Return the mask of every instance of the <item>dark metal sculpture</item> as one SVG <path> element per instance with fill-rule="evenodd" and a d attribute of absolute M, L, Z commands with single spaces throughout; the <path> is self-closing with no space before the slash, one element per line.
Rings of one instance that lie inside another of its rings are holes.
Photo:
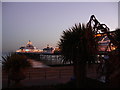
<path fill-rule="evenodd" d="M 108 37 L 110 41 L 109 44 L 104 52 L 106 52 L 106 55 L 110 58 L 106 59 L 104 58 L 101 60 L 105 61 L 105 66 L 104 70 L 105 68 L 105 74 L 103 70 L 102 71 L 102 75 L 104 74 L 106 78 L 105 80 L 107 87 L 120 87 L 120 77 L 119 79 L 120 75 L 120 41 L 115 38 L 116 36 L 116 31 L 112 31 L 111 33 L 110 29 L 106 26 L 108 25 L 102 24 L 98 21 L 94 15 L 93 14 L 90 18 L 89 22 L 87 23 L 87 27 L 91 27 L 92 25 L 93 31 L 94 31 L 96 35 L 100 33 L 101 35 L 101 32 L 103 36 L 104 35 Z M 109 52 L 107 52 L 108 47 L 111 48 L 111 47 L 115 47 L 116 48 L 113 52 L 112 50 Z M 103 65 L 101 64 L 100 64 L 101 66 Z M 118 33 L 117 35 L 119 35 Z M 102 67 L 101 69 L 103 69 Z M 98 68 L 99 70 L 99 67 Z"/>
<path fill-rule="evenodd" d="M 92 25 L 93 29 L 93 32 L 94 30 L 95 34 L 103 33 L 107 35 L 107 36 L 110 40 L 109 46 L 110 48 L 112 44 L 113 47 L 113 44 L 116 48 L 119 44 L 114 38 L 111 34 L 110 29 L 106 26 L 108 25 L 102 24 L 98 21 L 94 15 L 93 14 L 90 18 L 89 22 L 87 23 L 87 27 L 91 27 Z"/>

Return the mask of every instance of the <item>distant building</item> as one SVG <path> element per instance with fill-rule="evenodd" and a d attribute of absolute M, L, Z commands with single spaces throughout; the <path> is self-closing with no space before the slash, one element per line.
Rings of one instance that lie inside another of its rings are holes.
<path fill-rule="evenodd" d="M 99 40 L 98 42 L 99 46 L 98 44 L 99 51 L 105 52 L 103 51 L 108 51 L 108 52 L 116 49 L 115 46 L 114 47 L 112 43 L 110 43 L 110 40 L 105 33 L 103 36 L 102 34 L 98 34 Z M 112 37 L 114 33 L 115 32 L 111 32 Z M 110 46 L 110 44 L 111 44 L 111 45 Z"/>
<path fill-rule="evenodd" d="M 39 53 L 43 51 L 39 49 L 38 49 L 31 44 L 33 43 L 29 40 L 26 46 L 22 46 L 17 50 L 16 51 L 16 52 L 27 53 Z"/>
<path fill-rule="evenodd" d="M 110 51 L 110 48 L 109 50 L 108 46 L 110 42 L 109 38 L 106 36 L 102 36 L 101 38 L 100 36 L 100 41 L 98 42 L 99 44 L 99 51 Z"/>
<path fill-rule="evenodd" d="M 61 54 L 61 51 L 59 47 L 56 47 L 54 51 L 54 54 Z"/>
<path fill-rule="evenodd" d="M 48 54 L 50 54 L 54 53 L 54 48 L 50 47 L 49 46 L 48 44 L 47 47 L 43 49 L 43 53 Z"/>

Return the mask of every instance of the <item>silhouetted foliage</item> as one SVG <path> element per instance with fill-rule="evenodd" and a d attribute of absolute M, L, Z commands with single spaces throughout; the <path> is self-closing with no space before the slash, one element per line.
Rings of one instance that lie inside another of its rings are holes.
<path fill-rule="evenodd" d="M 2 61 L 2 69 L 6 71 L 8 74 L 8 88 L 10 85 L 11 80 L 16 82 L 14 83 L 17 84 L 22 80 L 26 78 L 25 74 L 24 73 L 25 68 L 30 67 L 31 67 L 31 63 L 27 60 L 26 56 L 15 54 L 17 53 L 12 53 L 6 56 L 2 56 L 3 60 Z"/>
<path fill-rule="evenodd" d="M 81 60 L 85 60 L 85 62 L 88 61 L 94 61 L 96 59 L 97 47 L 97 41 L 95 37 L 94 36 L 94 32 L 92 31 L 92 27 L 90 28 L 86 27 L 86 26 L 81 24 L 77 25 L 75 23 L 75 26 L 65 31 L 63 31 L 63 35 L 61 37 L 59 44 L 59 46 L 61 50 L 61 52 L 64 58 L 63 57 L 64 61 L 65 62 L 69 62 L 73 61 L 73 63 L 76 59 L 77 58 L 87 58 L 85 59 L 78 59 Z M 84 57 L 79 57 L 82 55 Z"/>
<path fill-rule="evenodd" d="M 29 61 L 27 61 L 27 57 L 22 55 L 17 55 L 19 54 L 12 53 L 12 54 L 7 55 L 9 56 L 2 56 L 2 60 L 3 58 L 2 62 L 2 66 L 3 70 L 4 70 L 8 71 L 12 69 L 12 70 L 17 71 L 18 71 L 22 68 L 30 67 L 31 65 Z"/>
<path fill-rule="evenodd" d="M 95 33 L 96 32 L 92 31 L 92 27 L 88 27 L 83 24 L 78 23 L 80 24 L 79 25 L 75 24 L 76 25 L 71 28 L 65 31 L 63 31 L 63 35 L 61 37 L 59 44 L 59 48 L 61 49 L 61 53 L 63 56 L 63 61 L 64 63 L 69 62 L 73 62 L 74 68 L 74 75 L 77 81 L 77 84 L 82 84 L 80 85 L 84 84 L 84 79 L 86 75 L 85 72 L 86 74 L 85 66 L 86 68 L 86 62 L 92 62 L 90 61 L 94 62 L 96 59 L 98 49 L 97 48 L 98 43 L 96 42 L 98 42 L 95 37 Z M 79 87 L 79 85 L 76 86 Z"/>

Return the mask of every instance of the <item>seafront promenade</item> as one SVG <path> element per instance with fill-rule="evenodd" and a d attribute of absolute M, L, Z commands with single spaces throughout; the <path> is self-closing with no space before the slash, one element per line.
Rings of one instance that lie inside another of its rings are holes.
<path fill-rule="evenodd" d="M 34 86 L 52 85 L 61 84 L 69 82 L 73 76 L 73 66 L 69 66 L 53 67 L 47 66 L 42 63 L 38 61 L 35 61 L 30 59 L 30 62 L 32 62 L 33 67 L 26 70 L 25 75 L 26 73 L 26 79 L 21 81 L 21 86 L 25 87 Z M 95 69 L 97 65 L 92 65 L 94 66 L 87 67 L 87 77 L 95 79 L 97 78 L 96 69 Z M 3 70 L 2 77 L 2 84 L 3 88 L 6 88 L 7 86 L 7 72 L 6 74 Z M 13 83 L 12 81 L 11 86 Z"/>
<path fill-rule="evenodd" d="M 34 86 L 49 85 L 53 85 L 62 83 L 66 83 L 66 82 L 70 81 L 70 79 L 73 75 L 73 67 L 71 66 L 66 66 L 62 67 L 49 67 L 29 68 L 30 69 L 26 70 L 25 75 L 26 73 L 26 79 L 21 81 L 22 85 L 25 86 Z M 3 75 L 2 79 L 3 77 L 3 81 L 2 85 L 3 83 L 3 87 L 4 89 L 7 85 L 7 73 L 4 73 L 3 71 Z"/>
<path fill-rule="evenodd" d="M 32 64 L 32 68 L 41 68 L 50 67 L 46 65 L 39 61 L 34 60 L 32 59 L 28 59 L 28 61 Z"/>

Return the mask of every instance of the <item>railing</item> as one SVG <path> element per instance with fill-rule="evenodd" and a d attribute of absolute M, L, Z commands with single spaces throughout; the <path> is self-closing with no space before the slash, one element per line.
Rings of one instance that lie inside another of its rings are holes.
<path fill-rule="evenodd" d="M 52 79 L 68 79 L 69 78 L 70 79 L 73 75 L 73 66 L 66 66 L 62 67 L 55 67 L 41 68 L 31 68 L 25 72 L 26 76 L 26 80 L 39 79 L 45 79 L 43 80 Z M 87 73 L 86 71 L 87 77 L 97 79 L 98 76 L 96 70 L 99 64 L 95 64 L 89 67 L 89 66 L 86 67 Z M 7 73 L 3 72 L 2 78 L 3 80 L 7 80 Z"/>
<path fill-rule="evenodd" d="M 27 72 L 26 74 L 27 78 L 25 78 L 30 80 L 33 79 L 50 79 L 54 78 L 58 79 L 65 78 L 69 78 L 73 76 L 73 71 L 67 69 L 65 70 L 48 70 L 50 71 L 46 70 L 45 70 L 41 72 L 42 71 L 38 72 Z"/>
<path fill-rule="evenodd" d="M 71 78 L 73 75 L 73 68 L 71 65 L 68 69 L 68 66 L 67 68 L 63 67 L 55 68 L 56 67 L 48 68 L 32 68 L 28 70 L 25 72 L 26 78 L 27 80 L 38 79 L 46 79 L 44 80 L 49 79 L 54 79 L 52 78 L 56 79 Z M 2 78 L 3 80 L 7 80 L 7 73 L 2 72 L 4 73 L 3 74 Z"/>

